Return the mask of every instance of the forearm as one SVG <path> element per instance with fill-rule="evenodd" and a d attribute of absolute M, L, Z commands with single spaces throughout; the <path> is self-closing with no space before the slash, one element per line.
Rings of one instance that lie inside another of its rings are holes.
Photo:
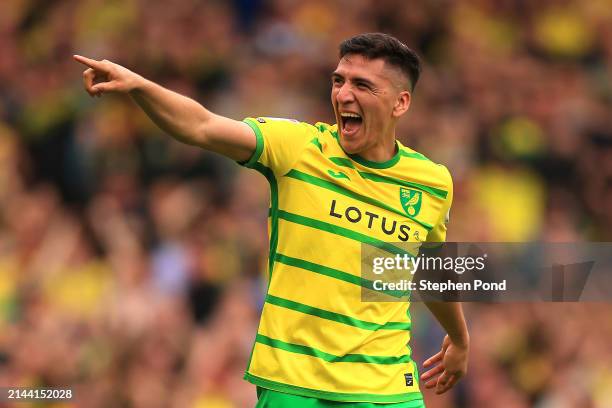
<path fill-rule="evenodd" d="M 248 124 L 218 115 L 213 114 L 197 102 L 150 81 L 122 66 L 106 60 L 99 61 L 79 55 L 74 55 L 73 59 L 89 67 L 83 73 L 83 80 L 86 91 L 92 96 L 99 96 L 107 92 L 129 93 L 133 99 L 160 128 L 178 140 L 188 144 L 196 145 L 208 150 L 218 153 L 240 162 L 248 160 L 256 149 L 257 143 L 256 135 Z"/>
<path fill-rule="evenodd" d="M 205 132 L 206 124 L 213 116 L 211 112 L 192 99 L 172 91 L 144 78 L 140 77 L 137 85 L 129 93 L 133 100 L 137 103 L 156 125 L 176 139 L 185 143 L 205 147 L 206 141 L 206 136 Z"/>
<path fill-rule="evenodd" d="M 466 322 L 463 313 L 461 303 L 455 302 L 425 302 L 426 305 L 431 312 L 446 331 L 448 334 L 450 339 L 454 344 L 465 347 L 469 346 L 469 335 Z"/>

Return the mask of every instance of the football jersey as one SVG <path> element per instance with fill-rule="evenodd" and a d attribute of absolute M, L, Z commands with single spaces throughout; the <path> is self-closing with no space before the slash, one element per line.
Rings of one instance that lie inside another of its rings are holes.
<path fill-rule="evenodd" d="M 269 283 L 259 326 L 245 379 L 261 387 L 283 392 L 331 400 L 353 402 L 398 402 L 422 399 L 418 382 L 418 371 L 410 350 L 411 321 L 408 302 L 362 302 L 361 250 L 364 243 L 395 252 L 393 243 L 421 241 L 443 242 L 446 235 L 446 220 L 452 199 L 452 181 L 447 169 L 397 142 L 395 156 L 387 162 L 370 162 L 358 156 L 345 153 L 339 143 L 337 125 L 318 123 L 314 125 L 280 118 L 248 118 L 244 121 L 254 130 L 257 141 L 255 152 L 243 165 L 261 172 L 269 182 L 271 190 L 269 221 L 270 249 L 268 263 Z"/>

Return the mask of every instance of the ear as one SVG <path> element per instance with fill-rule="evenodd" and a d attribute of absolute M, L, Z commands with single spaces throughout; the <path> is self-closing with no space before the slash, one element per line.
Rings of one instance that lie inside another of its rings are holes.
<path fill-rule="evenodd" d="M 404 90 L 399 93 L 392 112 L 393 117 L 398 118 L 404 114 L 409 108 L 411 100 L 411 96 L 410 91 Z"/>

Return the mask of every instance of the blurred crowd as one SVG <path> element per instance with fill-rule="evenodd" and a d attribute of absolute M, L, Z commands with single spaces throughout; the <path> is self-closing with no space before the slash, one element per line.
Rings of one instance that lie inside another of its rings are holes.
<path fill-rule="evenodd" d="M 82 88 L 80 67 L 70 57 L 74 53 L 113 61 L 201 102 L 216 113 L 239 119 L 248 116 L 287 117 L 309 122 L 334 120 L 329 100 L 330 74 L 337 64 L 338 42 L 360 32 L 382 31 L 395 35 L 423 56 L 424 70 L 409 113 L 401 123 L 398 139 L 452 170 L 456 190 L 448 236 L 449 241 L 502 242 L 540 240 L 555 242 L 612 241 L 612 0 L 468 0 L 464 1 L 320 0 L 188 0 L 172 2 L 157 0 L 10 0 L 0 2 L 0 386 L 72 387 L 77 402 L 48 404 L 55 407 L 250 407 L 256 402 L 254 386 L 242 380 L 256 330 L 266 280 L 268 186 L 264 178 L 221 157 L 178 143 L 160 132 L 128 98 L 110 95 L 92 100 Z M 466 305 L 473 347 L 469 376 L 443 398 L 425 392 L 428 408 L 612 407 L 612 308 L 606 304 L 534 304 Z M 417 363 L 438 350 L 443 334 L 422 306 L 416 305 L 413 347 Z"/>

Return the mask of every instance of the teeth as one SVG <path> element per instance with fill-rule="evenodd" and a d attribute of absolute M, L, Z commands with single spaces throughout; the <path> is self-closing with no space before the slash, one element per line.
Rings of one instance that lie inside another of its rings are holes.
<path fill-rule="evenodd" d="M 341 117 L 346 117 L 361 118 L 361 116 L 357 114 L 353 113 L 341 113 Z"/>

